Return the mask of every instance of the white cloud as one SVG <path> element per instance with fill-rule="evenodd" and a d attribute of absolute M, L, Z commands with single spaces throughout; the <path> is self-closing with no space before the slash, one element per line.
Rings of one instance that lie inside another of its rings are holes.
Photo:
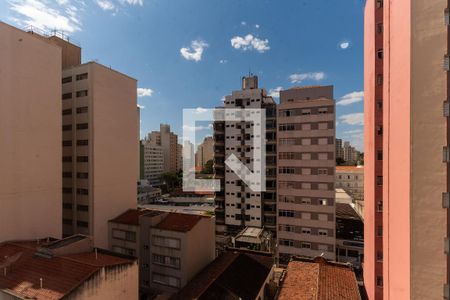
<path fill-rule="evenodd" d="M 222 59 L 219 61 L 220 64 L 224 64 L 228 62 L 226 59 Z"/>
<path fill-rule="evenodd" d="M 241 21 L 241 25 L 244 26 L 248 25 L 247 24 L 245 21 Z"/>
<path fill-rule="evenodd" d="M 361 133 L 364 131 L 361 129 L 354 129 L 356 130 L 352 130 L 344 131 L 343 134 L 346 135 L 351 135 Z"/>
<path fill-rule="evenodd" d="M 280 91 L 284 88 L 280 86 L 277 87 L 269 90 L 268 96 L 270 96 L 274 98 L 279 98 L 280 94 Z"/>
<path fill-rule="evenodd" d="M 138 87 L 137 92 L 138 97 L 151 97 L 153 95 L 154 91 L 152 89 L 148 88 L 139 88 Z"/>
<path fill-rule="evenodd" d="M 209 110 L 201 107 L 197 107 L 196 109 L 196 113 L 199 114 L 204 113 L 208 111 Z"/>
<path fill-rule="evenodd" d="M 364 114 L 362 113 L 350 113 L 352 114 L 348 114 L 340 116 L 339 119 L 343 124 L 354 125 L 363 125 L 364 123 Z"/>
<path fill-rule="evenodd" d="M 58 0 L 51 8 L 45 0 L 12 0 L 8 3 L 10 4 L 10 9 L 19 16 L 10 18 L 17 22 L 19 26 L 32 26 L 46 31 L 57 30 L 72 33 L 81 30 L 81 21 L 79 17 L 78 9 L 70 3 L 75 1 Z"/>
<path fill-rule="evenodd" d="M 136 5 L 143 6 L 143 0 L 119 0 L 123 3 L 126 3 L 130 5 Z"/>
<path fill-rule="evenodd" d="M 305 80 L 310 80 L 319 81 L 325 78 L 325 73 L 323 72 L 311 72 L 309 73 L 291 74 L 289 77 L 289 81 L 290 79 L 291 83 L 300 83 Z"/>
<path fill-rule="evenodd" d="M 260 25 L 259 24 L 255 24 L 255 28 L 258 29 L 260 28 Z"/>
<path fill-rule="evenodd" d="M 338 101 L 337 101 L 336 105 L 340 105 L 344 106 L 359 102 L 363 101 L 364 97 L 364 92 L 362 91 L 356 91 L 347 94 L 341 97 L 342 98 Z"/>
<path fill-rule="evenodd" d="M 269 40 L 267 39 L 260 39 L 256 37 L 255 37 L 251 34 L 249 34 L 244 37 L 238 36 L 233 37 L 230 41 L 233 48 L 238 49 L 240 49 L 244 51 L 249 50 L 255 50 L 261 53 L 263 53 L 266 51 L 270 50 L 269 44 Z"/>
<path fill-rule="evenodd" d="M 191 42 L 191 46 L 189 48 L 185 47 L 184 47 L 180 49 L 180 53 L 186 60 L 190 60 L 199 61 L 202 59 L 202 55 L 204 51 L 205 48 L 209 46 L 206 42 L 199 40 L 195 40 Z"/>
<path fill-rule="evenodd" d="M 340 43 L 339 46 L 340 48 L 344 50 L 348 48 L 349 48 L 350 44 L 350 42 L 348 41 L 344 41 Z"/>
<path fill-rule="evenodd" d="M 97 0 L 97 5 L 104 10 L 113 10 L 115 9 L 115 5 L 111 2 L 107 0 Z"/>

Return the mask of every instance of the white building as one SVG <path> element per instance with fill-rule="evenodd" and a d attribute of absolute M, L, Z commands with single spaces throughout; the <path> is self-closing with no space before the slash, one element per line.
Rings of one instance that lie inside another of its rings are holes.
<path fill-rule="evenodd" d="M 162 172 L 163 174 L 164 168 L 164 161 L 163 150 L 161 146 L 155 144 L 145 140 L 144 145 L 144 178 L 149 181 L 150 185 L 160 185 L 160 176 Z"/>
<path fill-rule="evenodd" d="M 336 179 L 335 188 L 341 188 L 344 190 L 355 200 L 361 201 L 364 197 L 364 166 L 336 166 Z"/>

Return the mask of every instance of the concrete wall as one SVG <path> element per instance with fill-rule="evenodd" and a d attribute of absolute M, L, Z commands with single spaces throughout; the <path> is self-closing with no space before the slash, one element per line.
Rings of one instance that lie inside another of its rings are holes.
<path fill-rule="evenodd" d="M 92 106 L 92 112 L 93 170 L 93 206 L 94 242 L 96 247 L 106 248 L 108 244 L 108 220 L 112 219 L 128 209 L 137 207 L 136 177 L 139 158 L 136 150 L 138 139 L 138 126 L 136 110 L 137 102 L 137 84 L 136 80 L 98 64 L 91 64 L 91 78 L 93 99 Z"/>
<path fill-rule="evenodd" d="M 61 78 L 61 49 L 42 41 L 31 35 L 0 22 L 0 179 L 0 241 L 15 239 L 34 239 L 38 237 L 51 236 L 60 239 L 62 214 L 61 197 Z"/>

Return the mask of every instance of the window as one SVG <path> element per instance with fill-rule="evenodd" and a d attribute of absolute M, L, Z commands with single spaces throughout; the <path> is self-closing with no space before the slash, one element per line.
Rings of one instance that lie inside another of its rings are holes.
<path fill-rule="evenodd" d="M 383 133 L 383 127 L 380 125 L 379 124 L 376 128 L 377 132 L 377 135 L 382 135 Z"/>
<path fill-rule="evenodd" d="M 377 251 L 377 260 L 378 262 L 382 262 L 383 260 L 383 252 L 381 251 Z"/>
<path fill-rule="evenodd" d="M 70 124 L 68 125 L 63 125 L 62 127 L 62 131 L 68 131 L 72 130 L 72 125 Z"/>
<path fill-rule="evenodd" d="M 352 250 L 348 249 L 347 254 L 348 257 L 358 258 L 359 256 L 359 252 L 355 250 Z"/>
<path fill-rule="evenodd" d="M 377 26 L 377 32 L 380 34 L 382 34 L 384 30 L 383 25 L 383 23 L 378 23 Z"/>
<path fill-rule="evenodd" d="M 327 145 L 328 143 L 328 138 L 319 138 L 318 140 L 318 144 L 321 145 Z"/>
<path fill-rule="evenodd" d="M 62 190 L 63 194 L 71 194 L 72 192 L 72 188 L 67 188 L 63 187 Z"/>
<path fill-rule="evenodd" d="M 89 206 L 87 205 L 77 205 L 77 210 L 80 211 L 85 211 L 85 212 L 89 211 Z"/>
<path fill-rule="evenodd" d="M 310 115 L 311 114 L 311 110 L 309 109 L 302 109 L 302 115 Z"/>
<path fill-rule="evenodd" d="M 155 284 L 156 283 L 169 286 L 178 288 L 179 286 L 180 288 L 180 279 L 176 277 L 157 273 L 152 273 L 152 280 Z"/>
<path fill-rule="evenodd" d="M 80 123 L 76 125 L 77 130 L 89 129 L 88 128 L 88 123 Z"/>
<path fill-rule="evenodd" d="M 383 285 L 383 277 L 381 276 L 377 276 L 376 280 L 377 284 L 377 286 L 382 287 Z"/>
<path fill-rule="evenodd" d="M 318 114 L 324 114 L 328 113 L 328 108 L 324 107 L 326 108 L 319 108 L 318 110 Z"/>
<path fill-rule="evenodd" d="M 301 159 L 304 160 L 311 160 L 311 153 L 302 153 L 301 155 Z"/>
<path fill-rule="evenodd" d="M 311 199 L 309 198 L 302 198 L 301 200 L 301 204 L 311 204 Z"/>
<path fill-rule="evenodd" d="M 76 97 L 84 97 L 88 95 L 88 91 L 87 90 L 83 90 L 81 91 L 77 91 L 76 93 Z"/>
<path fill-rule="evenodd" d="M 76 110 L 77 114 L 86 113 L 88 112 L 88 107 L 86 106 L 82 107 L 77 107 Z"/>
<path fill-rule="evenodd" d="M 311 169 L 309 168 L 302 168 L 301 170 L 301 174 L 304 175 L 311 175 Z"/>
<path fill-rule="evenodd" d="M 87 223 L 89 222 L 83 221 L 77 221 L 77 225 L 78 227 L 82 227 L 87 228 L 89 224 Z"/>
<path fill-rule="evenodd" d="M 375 103 L 377 103 L 377 109 L 379 109 L 379 110 L 383 108 L 383 104 L 382 100 L 379 100 Z"/>
<path fill-rule="evenodd" d="M 77 156 L 77 162 L 88 162 L 88 156 Z"/>
<path fill-rule="evenodd" d="M 319 199 L 319 204 L 322 205 L 326 206 L 327 204 L 327 199 Z"/>
<path fill-rule="evenodd" d="M 82 73 L 84 74 L 80 74 L 76 75 L 76 79 L 77 81 L 87 79 L 88 77 L 88 73 Z"/>
<path fill-rule="evenodd" d="M 180 247 L 180 240 L 178 239 L 165 237 L 161 236 L 158 236 L 154 235 L 152 241 L 153 239 L 153 244 L 157 246 L 172 248 L 179 249 Z"/>
<path fill-rule="evenodd" d="M 294 241 L 292 240 L 281 239 L 279 240 L 280 244 L 280 245 L 284 246 L 293 247 L 294 245 Z"/>
<path fill-rule="evenodd" d="M 318 159 L 321 160 L 328 160 L 328 153 L 319 153 L 318 155 Z"/>
<path fill-rule="evenodd" d="M 328 190 L 328 184 L 326 183 L 319 183 L 318 186 L 318 190 Z"/>
<path fill-rule="evenodd" d="M 77 140 L 77 146 L 87 146 L 88 144 L 88 140 Z"/>
<path fill-rule="evenodd" d="M 301 244 L 301 248 L 306 249 L 311 249 L 311 243 L 303 242 Z"/>
<path fill-rule="evenodd" d="M 72 172 L 63 172 L 62 175 L 63 178 L 72 178 Z"/>
<path fill-rule="evenodd" d="M 167 256 L 155 254 L 154 253 L 152 259 L 153 263 L 158 264 L 164 265 L 175 268 L 180 268 L 180 259 L 176 257 Z"/>
<path fill-rule="evenodd" d="M 77 194 L 82 195 L 87 195 L 89 194 L 89 190 L 85 188 L 77 188 Z"/>
<path fill-rule="evenodd" d="M 71 76 L 67 76 L 69 77 L 62 78 L 62 84 L 68 83 L 72 82 L 72 77 Z"/>
<path fill-rule="evenodd" d="M 307 123 L 305 123 L 301 125 L 301 129 L 304 130 L 311 130 L 311 124 Z"/>
<path fill-rule="evenodd" d="M 65 109 L 62 111 L 62 115 L 71 115 L 72 113 L 72 109 Z"/>
<path fill-rule="evenodd" d="M 383 49 L 379 49 L 378 51 L 377 49 L 377 58 L 379 59 L 383 59 Z"/>
<path fill-rule="evenodd" d="M 328 173 L 328 169 L 324 168 L 320 168 L 319 170 L 318 168 L 318 175 L 327 175 Z"/>
<path fill-rule="evenodd" d="M 301 140 L 302 145 L 311 145 L 311 139 L 307 138 L 305 138 Z"/>
<path fill-rule="evenodd" d="M 376 0 L 376 7 L 379 8 L 383 8 L 383 0 Z"/>
<path fill-rule="evenodd" d="M 72 162 L 72 157 L 70 156 L 63 156 L 62 161 L 65 162 Z"/>
<path fill-rule="evenodd" d="M 377 226 L 377 236 L 379 237 L 383 236 L 383 227 L 381 226 Z"/>
<path fill-rule="evenodd" d="M 114 245 L 112 247 L 112 251 L 126 255 L 133 256 L 135 256 L 135 250 L 128 248 L 118 246 Z"/>
<path fill-rule="evenodd" d="M 72 146 L 72 141 L 70 140 L 66 140 L 62 142 L 62 146 L 64 147 L 68 147 Z"/>
<path fill-rule="evenodd" d="M 377 151 L 377 160 L 383 160 L 383 155 L 381 150 Z"/>
<path fill-rule="evenodd" d="M 383 201 L 377 201 L 377 212 L 382 212 L 383 210 Z"/>
<path fill-rule="evenodd" d="M 383 177 L 381 176 L 376 176 L 376 183 L 378 186 L 382 186 L 383 184 Z"/>
<path fill-rule="evenodd" d="M 88 179 L 88 177 L 89 173 L 83 172 L 77 172 L 77 178 L 82 179 Z"/>
<path fill-rule="evenodd" d="M 321 236 L 328 236 L 328 230 L 323 229 L 319 229 L 318 231 L 318 235 Z"/>
<path fill-rule="evenodd" d="M 72 207 L 72 204 L 70 203 L 63 203 L 63 209 L 70 209 L 71 211 Z"/>
<path fill-rule="evenodd" d="M 62 99 L 65 100 L 73 98 L 72 97 L 72 93 L 66 93 L 62 95 Z"/>
<path fill-rule="evenodd" d="M 318 219 L 321 221 L 328 221 L 328 215 L 326 214 L 318 214 Z"/>
<path fill-rule="evenodd" d="M 136 242 L 136 233 L 131 231 L 117 229 L 113 229 L 112 232 L 112 234 L 113 238 L 130 241 L 132 242 Z"/>
<path fill-rule="evenodd" d="M 306 234 L 309 235 L 311 234 L 311 229 L 309 228 L 302 228 L 302 234 Z"/>
<path fill-rule="evenodd" d="M 377 77 L 376 82 L 377 80 L 377 85 L 382 85 L 383 83 L 383 76 L 382 74 L 378 74 Z"/>
<path fill-rule="evenodd" d="M 67 219 L 63 218 L 63 224 L 66 225 L 72 225 L 72 220 L 71 219 Z"/>
<path fill-rule="evenodd" d="M 302 212 L 301 214 L 301 218 L 306 220 L 310 220 L 311 218 L 311 213 Z"/>

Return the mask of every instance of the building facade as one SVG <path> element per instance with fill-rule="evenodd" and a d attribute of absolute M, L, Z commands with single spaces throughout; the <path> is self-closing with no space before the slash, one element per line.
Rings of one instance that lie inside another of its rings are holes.
<path fill-rule="evenodd" d="M 178 136 L 170 131 L 170 125 L 166 124 L 160 124 L 160 131 L 152 131 L 148 136 L 148 143 L 161 147 L 163 154 L 163 161 L 164 163 L 163 172 L 174 172 L 178 171 L 179 163 L 179 155 Z"/>
<path fill-rule="evenodd" d="M 209 160 L 213 160 L 214 152 L 213 153 L 214 142 L 213 137 L 209 136 L 210 137 L 205 137 L 204 141 L 199 145 L 198 144 L 196 155 L 196 161 L 195 166 L 198 166 L 203 168 L 205 165 Z"/>
<path fill-rule="evenodd" d="M 144 179 L 148 180 L 151 185 L 160 185 L 161 183 L 160 177 L 164 170 L 164 157 L 163 150 L 161 146 L 147 140 L 143 142 L 144 152 Z"/>
<path fill-rule="evenodd" d="M 364 166 L 336 166 L 336 179 L 335 188 L 341 188 L 347 192 L 354 200 L 360 201 L 364 200 Z"/>
<path fill-rule="evenodd" d="M 15 239 L 32 239 L 43 236 L 61 237 L 62 233 L 61 225 L 62 213 L 61 201 L 62 172 L 61 153 L 61 103 L 60 99 L 61 89 L 61 48 L 43 41 L 36 36 L 0 22 L 0 47 L 2 54 L 0 58 L 0 111 L 0 204 L 0 242 Z M 47 217 L 45 222 L 41 221 L 43 216 Z"/>
<path fill-rule="evenodd" d="M 336 159 L 344 160 L 342 139 L 336 139 Z"/>
<path fill-rule="evenodd" d="M 136 177 L 138 165 L 137 136 L 139 122 L 136 107 L 136 80 L 95 62 L 90 62 L 64 69 L 62 75 L 62 120 L 63 172 L 63 235 L 68 236 L 78 233 L 93 236 L 95 246 L 106 248 L 108 244 L 108 220 L 125 210 L 136 206 Z"/>
<path fill-rule="evenodd" d="M 221 180 L 221 191 L 215 194 L 217 232 L 221 235 L 234 235 L 248 226 L 269 229 L 275 236 L 276 232 L 276 112 L 276 105 L 272 98 L 267 95 L 265 90 L 258 87 L 258 78 L 254 76 L 242 78 L 242 88 L 225 97 L 224 108 L 237 109 L 265 109 L 266 115 L 266 192 L 253 192 L 229 167 L 224 164 L 225 159 L 232 154 L 236 155 L 246 166 L 252 169 L 253 161 L 253 131 L 252 122 L 228 122 L 214 121 L 214 177 Z"/>
<path fill-rule="evenodd" d="M 365 167 L 365 248 L 364 277 L 366 289 L 370 299 L 448 299 L 448 224 L 448 156 L 448 109 L 449 92 L 448 40 L 448 1 L 428 0 L 404 1 L 372 1 L 366 1 L 365 14 Z"/>
<path fill-rule="evenodd" d="M 321 255 L 329 259 L 335 259 L 335 192 L 334 188 L 335 174 L 335 105 L 332 86 L 294 88 L 280 92 L 280 103 L 277 108 L 278 122 L 277 138 L 278 142 L 278 173 L 277 177 L 278 185 L 278 240 L 280 261 L 287 261 L 291 255 L 299 255 L 313 257 Z"/>

